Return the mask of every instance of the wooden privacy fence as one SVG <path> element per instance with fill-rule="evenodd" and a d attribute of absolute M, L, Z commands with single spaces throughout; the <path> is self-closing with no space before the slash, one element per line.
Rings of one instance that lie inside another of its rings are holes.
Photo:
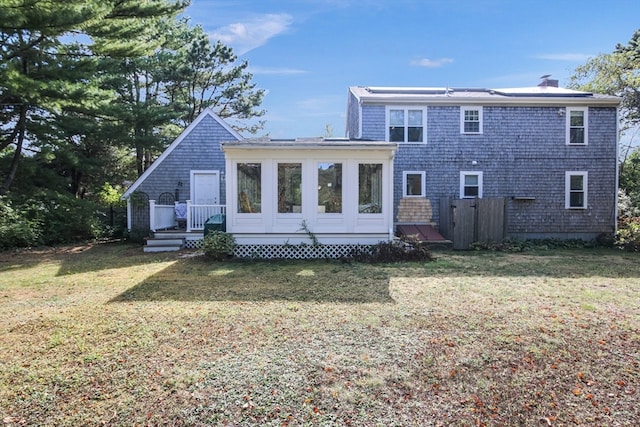
<path fill-rule="evenodd" d="M 506 203 L 504 198 L 453 199 L 449 197 L 443 197 L 440 201 L 440 233 L 453 242 L 453 249 L 469 249 L 472 243 L 477 242 L 485 243 L 500 242 L 505 239 L 507 222 Z"/>

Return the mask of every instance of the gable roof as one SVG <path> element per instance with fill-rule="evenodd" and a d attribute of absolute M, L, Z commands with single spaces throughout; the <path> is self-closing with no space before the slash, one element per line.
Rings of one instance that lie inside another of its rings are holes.
<path fill-rule="evenodd" d="M 205 108 L 199 115 L 171 144 L 131 186 L 127 190 L 120 199 L 124 200 L 130 197 L 131 195 L 177 146 L 192 132 L 205 117 L 209 116 L 213 119 L 233 136 L 236 140 L 243 140 L 242 136 L 209 108 Z"/>

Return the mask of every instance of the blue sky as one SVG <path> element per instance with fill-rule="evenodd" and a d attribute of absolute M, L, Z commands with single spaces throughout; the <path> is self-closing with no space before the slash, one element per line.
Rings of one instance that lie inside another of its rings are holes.
<path fill-rule="evenodd" d="M 506 88 L 538 85 L 543 74 L 550 74 L 564 87 L 575 68 L 597 54 L 613 52 L 616 43 L 627 44 L 636 29 L 640 29 L 640 2 L 632 0 L 379 0 L 193 0 L 185 13 L 193 24 L 200 24 L 213 40 L 219 39 L 233 48 L 240 60 L 247 60 L 257 86 L 268 91 L 262 106 L 267 110 L 264 134 L 277 138 L 320 136 L 330 126 L 334 136 L 344 136 L 347 90 L 349 86 L 405 86 Z"/>

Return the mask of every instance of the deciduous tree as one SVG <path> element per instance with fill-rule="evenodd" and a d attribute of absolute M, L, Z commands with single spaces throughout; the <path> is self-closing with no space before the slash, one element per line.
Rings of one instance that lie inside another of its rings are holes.
<path fill-rule="evenodd" d="M 577 68 L 571 79 L 570 86 L 577 89 L 618 96 L 622 98 L 620 110 L 621 130 L 631 132 L 640 126 L 640 30 L 636 30 L 627 45 L 618 44 L 612 53 L 601 54 L 591 59 L 585 64 Z M 627 138 L 628 143 L 620 147 L 621 160 L 620 169 L 620 185 L 636 204 L 640 204 L 640 153 L 632 138 Z"/>

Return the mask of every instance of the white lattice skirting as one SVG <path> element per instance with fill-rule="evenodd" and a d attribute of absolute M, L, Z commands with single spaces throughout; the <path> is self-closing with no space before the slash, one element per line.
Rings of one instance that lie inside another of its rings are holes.
<path fill-rule="evenodd" d="M 347 244 L 321 244 L 316 246 L 312 245 L 260 244 L 254 245 L 236 245 L 234 252 L 234 256 L 238 258 L 261 259 L 337 259 L 350 257 L 357 253 L 370 253 L 371 245 Z M 203 241 L 201 240 L 187 240 L 184 247 L 192 249 L 202 248 Z"/>
<path fill-rule="evenodd" d="M 356 253 L 370 253 L 370 245 L 344 244 L 322 245 L 268 245 L 264 244 L 262 245 L 237 245 L 234 251 L 234 256 L 241 258 L 268 259 L 338 259 L 352 256 Z"/>

